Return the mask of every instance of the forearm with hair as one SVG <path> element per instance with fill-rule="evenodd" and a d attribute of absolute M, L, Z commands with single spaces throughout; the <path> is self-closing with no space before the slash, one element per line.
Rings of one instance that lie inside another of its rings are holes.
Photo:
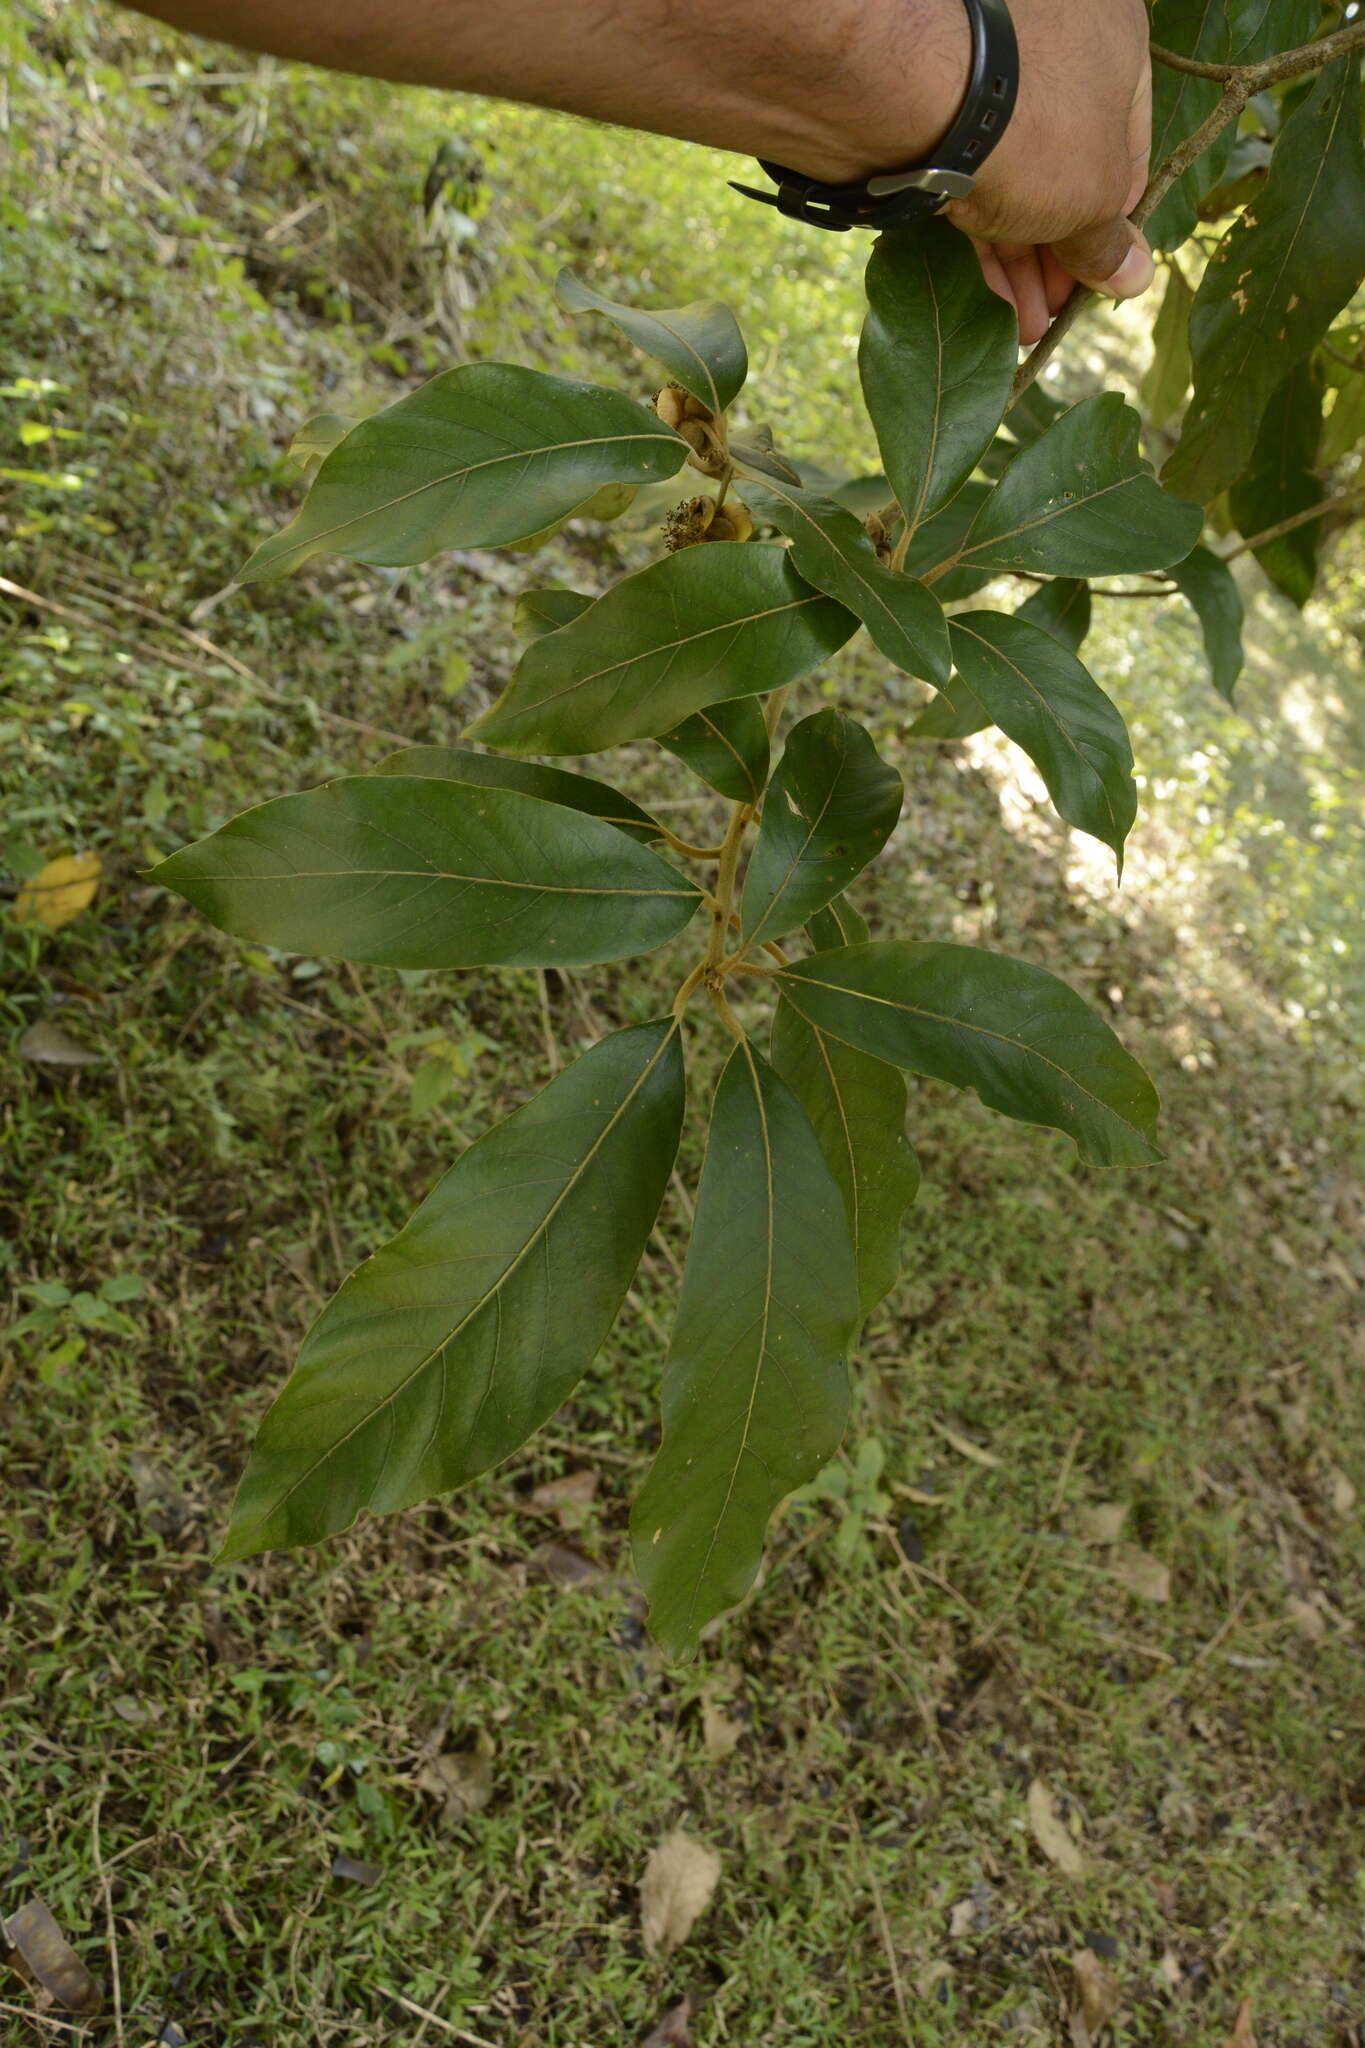
<path fill-rule="evenodd" d="M 953 117 L 966 69 L 968 36 L 961 0 L 649 0 L 389 0 L 154 0 L 142 10 L 193 33 L 348 72 L 517 100 L 788 163 L 814 176 L 841 179 L 918 157 Z"/>

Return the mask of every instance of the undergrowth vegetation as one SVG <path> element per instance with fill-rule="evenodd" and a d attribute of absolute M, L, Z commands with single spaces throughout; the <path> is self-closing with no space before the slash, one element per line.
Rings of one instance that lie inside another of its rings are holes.
<path fill-rule="evenodd" d="M 115 1958 L 126 2039 L 247 2044 L 468 2040 L 556 2048 L 634 2041 L 687 1992 L 702 2043 L 1067 2041 L 1077 1953 L 1099 1957 L 1122 1989 L 1115 2041 L 1197 2048 L 1223 2041 L 1248 1995 L 1261 2048 L 1347 2047 L 1365 2028 L 1365 1849 L 1360 1834 L 1361 1299 L 1361 558 L 1343 543 L 1308 614 L 1256 597 L 1236 712 L 1209 693 L 1193 626 L 1163 605 L 1102 605 L 1087 656 L 1128 717 L 1144 799 L 1121 892 L 1049 812 L 1030 769 L 991 733 L 941 755 L 904 737 L 924 693 L 869 652 L 841 657 L 836 685 L 905 776 L 907 828 L 871 881 L 874 932 L 913 903 L 923 934 L 1027 954 L 1066 978 L 1110 1017 L 1162 1089 L 1168 1164 L 1157 1177 L 1086 1176 L 1068 1150 L 922 1083 L 911 1112 L 927 1184 L 906 1226 L 904 1276 L 867 1328 L 845 1460 L 779 1518 L 758 1590 L 683 1671 L 663 1667 L 627 1572 L 626 1507 L 652 1457 L 664 1315 L 699 1158 L 686 1150 L 620 1326 L 565 1411 L 493 1479 L 310 1552 L 211 1569 L 243 1449 L 313 1310 L 479 1133 L 604 1031 L 655 1015 L 667 988 L 651 971 L 433 976 L 291 959 L 219 936 L 141 877 L 173 848 L 287 784 L 366 769 L 400 743 L 443 744 L 509 680 L 509 596 L 548 579 L 596 589 L 638 561 L 640 528 L 571 523 L 544 561 L 477 549 L 414 571 L 317 564 L 291 582 L 211 602 L 299 486 L 285 449 L 299 417 L 375 410 L 457 359 L 504 356 L 646 389 L 635 358 L 549 312 L 548 281 L 570 261 L 614 296 L 676 303 L 711 290 L 720 247 L 783 447 L 864 469 L 874 457 L 847 418 L 862 250 L 751 215 L 702 153 L 515 111 L 359 85 L 204 49 L 84 5 L 0 7 L 9 180 L 1 201 L 0 861 L 12 896 L 52 857 L 98 854 L 99 895 L 59 931 L 0 913 L 0 1278 L 15 1327 L 1 1340 L 0 1916 L 37 1891 L 108 1991 Z M 721 1855 L 721 1883 L 685 1949 L 662 1965 L 642 1950 L 636 1887 L 649 1849 L 680 1825 Z M 1076 342 L 1057 373 L 1068 397 L 1144 370 L 1149 341 L 1136 315 Z M 637 792 L 689 835 L 715 818 L 642 754 Z M 0 2040 L 73 2038 L 1 1975 Z M 1076 1856 L 1062 1869 L 1036 1828 L 1040 1782 Z"/>

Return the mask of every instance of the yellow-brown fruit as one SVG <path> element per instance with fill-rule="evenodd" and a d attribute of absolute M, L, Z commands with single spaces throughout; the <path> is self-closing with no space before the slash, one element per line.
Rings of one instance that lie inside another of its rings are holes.
<path fill-rule="evenodd" d="M 669 384 L 660 390 L 655 399 L 654 408 L 657 415 L 664 424 L 676 430 L 687 415 L 688 394 L 679 385 Z"/>
<path fill-rule="evenodd" d="M 715 515 L 715 500 L 705 496 L 699 496 L 681 502 L 668 514 L 663 526 L 663 540 L 666 551 L 675 552 L 704 540 Z"/>
<path fill-rule="evenodd" d="M 708 542 L 723 540 L 741 542 L 748 540 L 753 532 L 753 521 L 748 509 L 741 500 L 732 495 L 719 510 L 714 513 L 704 537 Z"/>

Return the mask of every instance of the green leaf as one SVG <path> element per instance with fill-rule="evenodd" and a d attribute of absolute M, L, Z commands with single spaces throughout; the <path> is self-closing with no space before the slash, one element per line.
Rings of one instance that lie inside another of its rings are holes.
<path fill-rule="evenodd" d="M 750 483 L 745 494 L 754 518 L 770 521 L 792 539 L 791 556 L 797 572 L 862 619 L 876 645 L 897 667 L 931 682 L 946 680 L 948 665 L 946 624 L 939 600 L 921 584 L 888 568 L 879 560 L 858 518 L 828 498 L 786 488 Z"/>
<path fill-rule="evenodd" d="M 224 931 L 285 950 L 410 969 L 478 965 L 585 965 L 652 950 L 680 932 L 698 908 L 699 894 L 672 866 L 597 818 L 512 790 L 409 777 L 360 776 L 256 806 L 154 868 L 150 878 L 175 890 Z"/>
<path fill-rule="evenodd" d="M 806 925 L 806 933 L 813 949 L 819 951 L 866 942 L 870 934 L 867 922 L 845 896 L 839 896 L 811 916 Z"/>
<path fill-rule="evenodd" d="M 1066 984 L 1038 967 L 982 949 L 940 942 L 879 941 L 795 962 L 780 975 L 780 991 L 808 1022 L 877 1058 L 976 1092 L 986 1105 L 1020 1121 L 1062 1129 L 1072 1137 L 1084 1159 L 1100 1165 L 1140 1165 L 1161 1159 L 1154 1138 L 1159 1103 L 1150 1081 L 1104 1021 Z"/>
<path fill-rule="evenodd" d="M 1121 874 L 1124 842 L 1136 816 L 1137 798 L 1130 741 L 1120 713 L 1074 654 L 1046 630 L 1021 618 L 985 610 L 956 615 L 949 627 L 957 672 L 988 715 L 1034 761 L 1063 820 L 1114 849 Z"/>
<path fill-rule="evenodd" d="M 1195 295 L 1181 272 L 1173 263 L 1168 271 L 1161 306 L 1152 329 L 1153 351 L 1151 361 L 1138 389 L 1149 425 L 1158 429 L 1164 427 L 1183 403 L 1191 381 L 1191 361 L 1188 326 Z"/>
<path fill-rule="evenodd" d="M 801 720 L 789 733 L 782 758 L 765 797 L 760 832 L 746 875 L 742 901 L 742 936 L 751 947 L 782 936 L 829 903 L 880 851 L 896 826 L 903 798 L 902 777 L 880 754 L 863 726 L 830 707 Z"/>
<path fill-rule="evenodd" d="M 557 587 L 546 587 L 525 592 L 518 598 L 513 615 L 513 627 L 525 638 L 536 638 L 570 623 L 588 609 L 595 600 L 592 596 Z"/>
<path fill-rule="evenodd" d="M 1326 366 L 1326 382 L 1335 389 L 1334 403 L 1323 428 L 1321 455 L 1324 465 L 1331 466 L 1358 450 L 1365 442 L 1365 370 L 1351 369 L 1330 360 Z"/>
<path fill-rule="evenodd" d="M 556 291 L 561 303 L 571 310 L 601 313 L 642 350 L 664 366 L 670 377 L 715 414 L 727 409 L 745 382 L 748 366 L 745 344 L 732 310 L 718 300 L 698 301 L 680 308 L 652 312 L 615 302 L 564 268 L 556 279 Z"/>
<path fill-rule="evenodd" d="M 607 523 L 621 516 L 633 503 L 638 491 L 636 483 L 610 483 L 602 486 L 585 499 L 528 536 L 505 544 L 509 552 L 529 554 L 535 552 L 557 536 L 574 519 L 592 519 Z"/>
<path fill-rule="evenodd" d="M 428 778 L 475 786 L 509 789 L 598 818 L 644 844 L 663 838 L 662 826 L 634 801 L 593 778 L 540 764 L 480 754 L 462 748 L 412 747 L 386 756 L 368 772 L 377 775 Z"/>
<path fill-rule="evenodd" d="M 550 754 L 589 752 L 669 731 L 695 712 L 729 698 L 769 691 L 795 680 L 832 654 L 855 629 L 852 617 L 797 576 L 785 549 L 753 543 L 716 542 L 681 550 L 618 582 L 577 619 L 526 648 L 508 690 L 468 732 L 501 748 Z"/>
<path fill-rule="evenodd" d="M 902 1214 L 915 1199 L 920 1178 L 918 1161 L 905 1135 L 906 1084 L 899 1070 L 852 1047 L 807 1022 L 787 1001 L 780 1001 L 773 1021 L 772 1062 L 805 1110 L 842 1194 L 855 1254 L 861 1313 L 865 1316 L 891 1290 L 900 1269 L 899 1238 Z"/>
<path fill-rule="evenodd" d="M 298 516 L 258 548 L 237 577 L 242 584 L 285 575 L 323 551 L 381 565 L 414 565 L 445 549 L 503 544 L 526 538 L 571 513 L 604 484 L 639 483 L 671 477 L 687 458 L 687 445 L 648 410 L 620 394 L 515 365 L 475 362 L 440 375 L 412 394 L 360 423 L 324 458 Z"/>
<path fill-rule="evenodd" d="M 359 422 L 356 418 L 332 413 L 313 415 L 294 435 L 288 451 L 289 458 L 309 477 L 322 461 Z"/>
<path fill-rule="evenodd" d="M 1314 469 L 1322 436 L 1323 379 L 1318 365 L 1311 358 L 1299 364 L 1269 400 L 1251 459 L 1250 473 L 1229 488 L 1229 510 L 1238 533 L 1248 539 L 1323 501 L 1324 488 Z M 1322 528 L 1314 520 L 1253 551 L 1258 563 L 1273 584 L 1301 608 L 1313 593 Z"/>
<path fill-rule="evenodd" d="M 1230 567 L 1209 549 L 1200 545 L 1169 571 L 1178 588 L 1195 611 L 1200 624 L 1214 688 L 1230 703 L 1244 660 L 1242 640 L 1243 603 Z"/>
<path fill-rule="evenodd" d="M 1015 612 L 1015 616 L 1041 628 L 1071 652 L 1077 653 L 1088 632 L 1091 620 L 1091 596 L 1088 583 L 1084 579 L 1056 578 L 1035 591 Z"/>
<path fill-rule="evenodd" d="M 930 579 L 934 595 L 943 604 L 957 602 L 971 596 L 992 580 L 992 571 L 985 569 L 952 568 L 936 575 L 943 565 L 955 560 L 977 515 L 991 493 L 992 484 L 974 478 L 967 483 L 941 511 L 921 524 L 911 538 L 903 565 L 905 575 Z M 1012 459 L 1019 451 L 1012 446 Z"/>
<path fill-rule="evenodd" d="M 785 1495 L 813 1478 L 837 1448 L 845 1423 L 848 1397 L 845 1355 L 857 1318 L 857 1275 L 841 1195 L 804 1111 L 769 1065 L 745 1041 L 735 1048 L 717 1090 L 677 1322 L 663 1384 L 663 1442 L 631 1515 L 635 1560 L 650 1603 L 650 1630 L 670 1658 L 692 1654 L 704 1624 L 742 1599 L 757 1575 L 767 1521 Z"/>
<path fill-rule="evenodd" d="M 685 763 L 700 778 L 729 800 L 756 805 L 767 782 L 770 741 L 761 701 L 752 695 L 711 705 L 658 736 L 659 743 Z"/>
<path fill-rule="evenodd" d="M 1041 381 L 1033 381 L 1010 407 L 1006 422 L 1009 431 L 1021 445 L 1029 445 L 1051 427 L 1067 408 L 1063 402 L 1052 394 Z"/>
<path fill-rule="evenodd" d="M 1268 399 L 1296 362 L 1313 351 L 1336 311 L 1350 299 L 1365 271 L 1365 150 L 1360 133 L 1358 64 L 1344 57 L 1323 70 L 1307 99 L 1285 122 L 1263 192 L 1221 240 L 1199 286 L 1189 325 L 1195 385 L 1179 444 L 1162 472 L 1171 487 L 1207 502 L 1238 477 L 1247 465 Z"/>
<path fill-rule="evenodd" d="M 960 674 L 954 674 L 907 728 L 906 737 L 919 741 L 954 741 L 966 738 L 988 728 L 992 722 L 980 700 L 974 695 Z"/>
<path fill-rule="evenodd" d="M 860 341 L 859 364 L 863 393 L 892 489 L 913 529 L 955 495 L 992 439 L 1003 414 L 1017 362 L 1017 322 L 1013 309 L 987 287 L 971 242 L 947 222 L 933 221 L 880 236 L 865 273 L 868 310 Z"/>
<path fill-rule="evenodd" d="M 563 1403 L 605 1340 L 652 1228 L 674 1159 L 685 1103 L 679 1032 L 671 1020 L 621 1031 L 603 1041 L 463 1153 L 404 1228 L 346 1281 L 308 1332 L 292 1377 L 261 1426 L 236 1502 L 222 1558 L 317 1541 L 350 1526 L 362 1509 L 387 1514 L 459 1485 L 508 1456 Z"/>
<path fill-rule="evenodd" d="M 764 424 L 750 429 L 745 437 L 738 439 L 732 436 L 729 442 L 730 460 L 742 469 L 753 470 L 778 482 L 798 486 L 804 482 L 800 471 L 775 448 L 772 429 Z"/>
<path fill-rule="evenodd" d="M 1197 540 L 1203 520 L 1199 508 L 1163 491 L 1138 451 L 1139 416 L 1115 392 L 1090 397 L 1071 408 L 1015 459 L 982 506 L 962 546 L 962 564 L 995 570 L 1021 570 L 1081 577 L 1162 568 L 1181 558 Z"/>

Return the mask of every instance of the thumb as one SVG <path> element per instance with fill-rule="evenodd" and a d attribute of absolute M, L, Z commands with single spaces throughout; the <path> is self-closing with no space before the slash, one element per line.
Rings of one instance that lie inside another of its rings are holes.
<path fill-rule="evenodd" d="M 1154 260 L 1144 236 L 1125 219 L 1117 218 L 1083 229 L 1053 245 L 1055 256 L 1062 267 L 1082 284 L 1099 293 L 1116 298 L 1134 298 L 1148 289 L 1155 275 Z"/>

